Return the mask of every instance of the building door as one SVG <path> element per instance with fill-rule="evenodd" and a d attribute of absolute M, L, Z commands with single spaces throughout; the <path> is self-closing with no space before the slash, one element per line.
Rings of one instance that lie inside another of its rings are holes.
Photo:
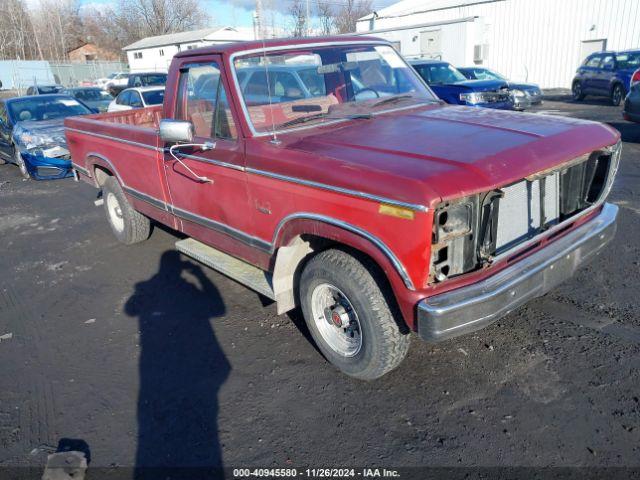
<path fill-rule="evenodd" d="M 422 57 L 425 58 L 442 59 L 441 33 L 442 33 L 440 29 L 436 30 L 424 31 L 420 32 L 420 52 Z"/>
<path fill-rule="evenodd" d="M 581 48 L 581 60 L 585 59 L 585 58 L 594 53 L 601 52 L 606 50 L 607 44 L 607 39 L 599 39 L 595 40 L 590 40 L 582 41 Z"/>

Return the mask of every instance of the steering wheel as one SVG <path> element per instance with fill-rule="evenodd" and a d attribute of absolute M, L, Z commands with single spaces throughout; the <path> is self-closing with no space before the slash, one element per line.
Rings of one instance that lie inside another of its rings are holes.
<path fill-rule="evenodd" d="M 375 89 L 370 87 L 366 87 L 364 88 L 363 88 L 354 93 L 354 98 L 355 98 L 359 97 L 357 96 L 364 92 L 369 91 L 375 94 L 377 99 L 381 97 L 379 92 Z"/>

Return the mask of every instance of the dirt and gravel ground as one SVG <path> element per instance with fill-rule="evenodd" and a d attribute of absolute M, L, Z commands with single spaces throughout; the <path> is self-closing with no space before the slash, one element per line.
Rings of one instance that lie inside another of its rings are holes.
<path fill-rule="evenodd" d="M 270 466 L 640 466 L 640 242 L 640 126 L 622 121 L 619 109 L 597 100 L 577 104 L 556 98 L 535 111 L 607 121 L 622 132 L 625 143 L 622 164 L 611 198 L 620 208 L 618 236 L 605 254 L 552 294 L 531 303 L 479 333 L 434 346 L 414 338 L 408 358 L 396 371 L 371 384 L 343 377 L 327 364 L 308 340 L 298 315 L 278 317 L 273 306 L 238 284 L 174 252 L 175 235 L 158 227 L 148 242 L 130 248 L 118 244 L 110 232 L 102 209 L 93 206 L 96 190 L 71 180 L 50 182 L 22 181 L 15 166 L 0 166 L 0 386 L 0 466 L 44 466 L 46 455 L 68 439 L 82 439 L 91 451 L 90 469 L 112 466 L 215 465 L 223 462 L 226 467 Z"/>

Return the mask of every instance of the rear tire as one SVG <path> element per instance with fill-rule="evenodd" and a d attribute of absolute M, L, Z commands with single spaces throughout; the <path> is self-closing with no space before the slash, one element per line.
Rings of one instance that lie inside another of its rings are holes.
<path fill-rule="evenodd" d="M 625 94 L 624 87 L 620 84 L 619 83 L 615 85 L 614 86 L 611 92 L 611 102 L 613 106 L 619 106 L 622 102 L 623 98 L 624 100 Z"/>
<path fill-rule="evenodd" d="M 308 262 L 300 277 L 299 292 L 301 305 L 307 325 L 318 347 L 330 363 L 349 376 L 364 380 L 375 380 L 397 367 L 405 357 L 409 347 L 410 337 L 402 333 L 376 277 L 380 274 L 372 267 L 368 268 L 356 258 L 342 251 L 333 249 L 319 253 Z"/>
<path fill-rule="evenodd" d="M 145 216 L 134 210 L 127 200 L 121 187 L 117 180 L 113 177 L 109 177 L 105 181 L 102 187 L 105 211 L 106 215 L 112 230 L 117 239 L 122 243 L 129 245 L 141 242 L 149 238 L 151 227 L 150 220 Z"/>
<path fill-rule="evenodd" d="M 576 101 L 580 101 L 584 100 L 585 96 L 586 96 L 583 91 L 581 83 L 578 81 L 572 85 L 572 91 L 573 99 Z"/>

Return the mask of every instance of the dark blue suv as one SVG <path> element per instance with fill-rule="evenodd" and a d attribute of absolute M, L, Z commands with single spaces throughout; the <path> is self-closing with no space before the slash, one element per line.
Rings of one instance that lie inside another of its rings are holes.
<path fill-rule="evenodd" d="M 586 95 L 605 96 L 610 98 L 613 105 L 618 107 L 630 89 L 630 81 L 634 71 L 640 68 L 640 49 L 618 52 L 598 52 L 587 57 L 577 71 L 572 84 L 573 99 L 577 101 L 583 100 Z"/>

